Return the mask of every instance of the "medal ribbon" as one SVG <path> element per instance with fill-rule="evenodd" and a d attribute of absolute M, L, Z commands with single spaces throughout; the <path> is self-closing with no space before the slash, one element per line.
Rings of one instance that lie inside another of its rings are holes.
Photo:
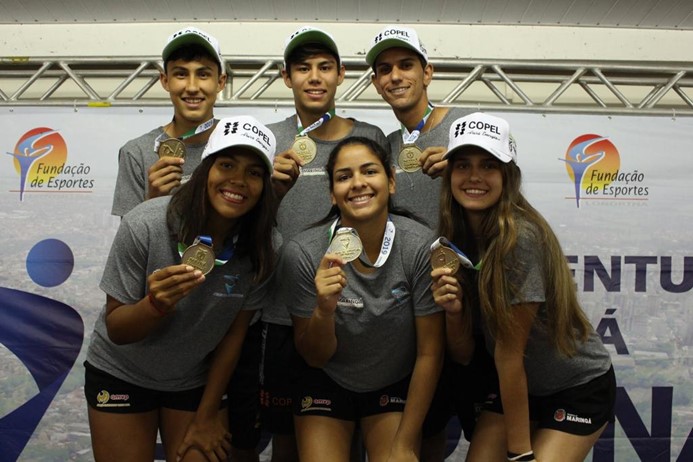
<path fill-rule="evenodd" d="M 215 254 L 215 266 L 220 266 L 225 264 L 233 257 L 236 243 L 239 235 L 235 235 L 231 244 L 223 249 L 218 258 Z M 191 247 L 200 243 L 212 248 L 212 236 L 202 235 L 197 237 L 196 237 Z M 189 247 L 182 243 L 179 242 L 177 246 L 179 254 L 182 258 L 184 252 Z"/>
<path fill-rule="evenodd" d="M 433 112 L 434 108 L 433 104 L 429 101 L 424 115 L 421 121 L 417 125 L 410 134 L 407 129 L 402 123 L 401 127 L 403 143 L 404 145 L 411 144 L 415 143 L 419 136 L 422 129 L 426 123 L 431 113 Z"/>
<path fill-rule="evenodd" d="M 212 118 L 207 121 L 199 125 L 195 128 L 191 129 L 176 139 L 183 141 L 196 135 L 204 132 L 212 128 L 216 119 Z M 159 146 L 164 137 L 168 135 L 164 132 L 158 136 L 155 140 L 154 145 L 154 151 L 158 153 Z"/>
<path fill-rule="evenodd" d="M 375 263 L 373 264 L 369 261 L 367 256 L 362 252 L 359 259 L 364 266 L 371 268 L 378 268 L 384 265 L 390 255 L 394 241 L 395 233 L 395 226 L 390 217 L 388 215 L 388 220 L 386 226 L 384 235 L 380 251 Z M 329 241 L 331 242 L 333 238 L 339 222 L 339 218 L 330 226 Z M 353 231 L 355 233 L 357 232 L 351 228 L 345 228 Z"/>
<path fill-rule="evenodd" d="M 336 111 L 335 109 L 331 109 L 331 110 L 325 113 L 322 117 L 306 128 L 302 127 L 300 119 L 297 114 L 296 116 L 297 122 L 297 126 L 298 136 L 304 136 L 308 133 L 320 127 L 324 123 L 331 119 L 335 115 Z"/>
<path fill-rule="evenodd" d="M 480 270 L 481 266 L 481 261 L 475 266 L 468 257 L 450 241 L 444 237 L 439 237 L 431 246 L 431 252 L 441 247 L 445 247 L 450 249 L 454 251 L 457 256 L 460 263 L 463 267 L 470 269 Z"/>

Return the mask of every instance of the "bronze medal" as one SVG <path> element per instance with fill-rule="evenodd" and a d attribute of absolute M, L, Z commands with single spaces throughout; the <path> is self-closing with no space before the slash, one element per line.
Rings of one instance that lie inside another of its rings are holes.
<path fill-rule="evenodd" d="M 457 254 L 455 251 L 448 247 L 441 245 L 431 251 L 431 258 L 430 256 L 431 266 L 435 269 L 442 267 L 446 267 L 451 269 L 454 274 L 459 270 L 460 262 Z"/>
<path fill-rule="evenodd" d="M 413 144 L 406 144 L 401 148 L 398 158 L 398 163 L 401 168 L 406 172 L 410 173 L 418 171 L 421 167 L 419 160 L 422 154 L 422 150 Z"/>
<path fill-rule="evenodd" d="M 342 258 L 346 262 L 350 262 L 356 260 L 361 255 L 363 248 L 361 241 L 356 232 L 356 231 L 351 228 L 340 228 L 337 231 L 326 252 L 336 254 Z"/>
<path fill-rule="evenodd" d="M 182 256 L 182 263 L 189 265 L 201 271 L 205 275 L 211 271 L 215 265 L 215 255 L 213 250 L 210 246 L 197 242 L 186 249 Z"/>
<path fill-rule="evenodd" d="M 166 156 L 174 157 L 185 158 L 186 154 L 186 148 L 184 142 L 176 138 L 170 138 L 161 142 L 157 151 L 159 158 Z"/>
<path fill-rule="evenodd" d="M 317 146 L 314 140 L 307 136 L 303 135 L 296 136 L 292 146 L 292 150 L 304 161 L 304 165 L 308 164 L 314 160 L 317 154 Z"/>

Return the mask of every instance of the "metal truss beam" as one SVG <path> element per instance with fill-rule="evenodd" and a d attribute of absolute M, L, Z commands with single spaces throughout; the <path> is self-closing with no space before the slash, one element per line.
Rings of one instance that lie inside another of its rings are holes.
<path fill-rule="evenodd" d="M 445 58 L 431 60 L 435 70 L 433 82 L 429 88 L 429 96 L 434 103 L 491 111 L 518 111 L 523 112 L 693 116 L 693 63 L 578 61 L 472 60 Z M 0 58 L 0 106 L 161 106 L 170 104 L 168 96 L 158 84 L 161 62 L 157 57 L 126 58 L 98 57 L 53 57 L 49 58 Z M 231 57 L 226 60 L 229 82 L 217 102 L 218 107 L 247 106 L 293 106 L 292 94 L 283 83 L 280 72 L 282 61 L 281 57 Z M 366 66 L 362 57 L 344 58 L 347 69 L 346 77 L 336 96 L 338 108 L 387 108 L 371 84 L 371 70 Z"/>

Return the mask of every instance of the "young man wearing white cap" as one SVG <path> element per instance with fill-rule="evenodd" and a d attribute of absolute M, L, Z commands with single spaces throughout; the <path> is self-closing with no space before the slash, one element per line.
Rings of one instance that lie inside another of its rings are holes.
<path fill-rule="evenodd" d="M 202 153 L 216 123 L 213 112 L 218 93 L 223 90 L 227 77 L 218 41 L 215 37 L 195 27 L 186 27 L 170 35 L 162 52 L 163 70 L 160 76 L 160 83 L 169 94 L 174 110 L 173 119 L 164 126 L 158 127 L 128 142 L 120 149 L 118 174 L 114 195 L 112 214 L 123 216 L 142 201 L 170 194 L 189 178 L 200 162 Z M 256 447 L 260 439 L 258 389 L 258 370 L 261 329 L 260 322 L 254 322 L 249 329 L 236 372 L 229 386 L 229 417 L 232 434 L 231 455 L 235 462 L 256 462 L 258 458 Z"/>
<path fill-rule="evenodd" d="M 447 150 L 449 128 L 452 123 L 470 112 L 459 108 L 434 107 L 428 97 L 427 90 L 433 78 L 433 65 L 429 62 L 426 49 L 414 29 L 390 24 L 373 37 L 366 59 L 373 71 L 372 81 L 377 91 L 390 106 L 401 127 L 388 135 L 392 156 L 397 162 L 397 193 L 394 198 L 395 204 L 408 209 L 427 222 L 437 232 L 441 183 L 441 176 L 448 164 L 444 156 Z M 472 383 L 484 383 L 472 374 L 488 374 L 486 365 L 492 364 L 490 358 L 482 357 L 484 348 L 480 348 L 473 367 L 462 366 L 447 359 L 439 387 L 423 428 L 422 462 L 441 462 L 444 458 L 446 433 L 445 428 L 450 415 L 457 414 L 467 439 L 471 439 L 475 418 L 475 402 L 483 398 L 483 386 L 478 390 L 469 389 Z M 449 382 L 456 390 L 447 390 Z"/>
<path fill-rule="evenodd" d="M 387 149 L 387 139 L 378 127 L 359 121 L 338 116 L 335 112 L 335 94 L 345 75 L 345 69 L 341 62 L 337 46 L 332 36 L 326 32 L 312 27 L 303 26 L 285 40 L 283 78 L 285 85 L 293 91 L 296 114 L 282 121 L 268 126 L 276 136 L 279 158 L 290 156 L 301 165 L 301 173 L 292 188 L 283 198 L 278 211 L 277 221 L 284 243 L 312 223 L 326 216 L 330 208 L 329 184 L 324 169 L 330 151 L 343 139 L 350 136 L 361 136 L 372 139 Z M 261 395 L 263 427 L 273 434 L 272 462 L 298 460 L 293 426 L 291 376 L 295 369 L 292 364 L 298 357 L 295 351 L 290 317 L 282 299 L 263 307 L 264 335 Z"/>

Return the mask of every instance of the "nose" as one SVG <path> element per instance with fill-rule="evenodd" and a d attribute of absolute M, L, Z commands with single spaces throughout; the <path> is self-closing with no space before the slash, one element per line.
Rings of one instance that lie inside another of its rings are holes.
<path fill-rule="evenodd" d="M 359 173 L 355 173 L 352 178 L 351 190 L 352 189 L 358 189 L 362 188 L 366 186 L 365 176 Z"/>
<path fill-rule="evenodd" d="M 401 71 L 397 65 L 393 65 L 390 75 L 391 80 L 396 81 L 402 80 L 401 79 Z"/>
<path fill-rule="evenodd" d="M 189 92 L 195 92 L 199 90 L 199 80 L 197 76 L 191 73 L 188 77 L 186 84 L 186 90 Z"/>
<path fill-rule="evenodd" d="M 316 83 L 320 81 L 320 74 L 319 70 L 316 66 L 311 68 L 309 76 L 309 81 L 312 83 Z"/>

